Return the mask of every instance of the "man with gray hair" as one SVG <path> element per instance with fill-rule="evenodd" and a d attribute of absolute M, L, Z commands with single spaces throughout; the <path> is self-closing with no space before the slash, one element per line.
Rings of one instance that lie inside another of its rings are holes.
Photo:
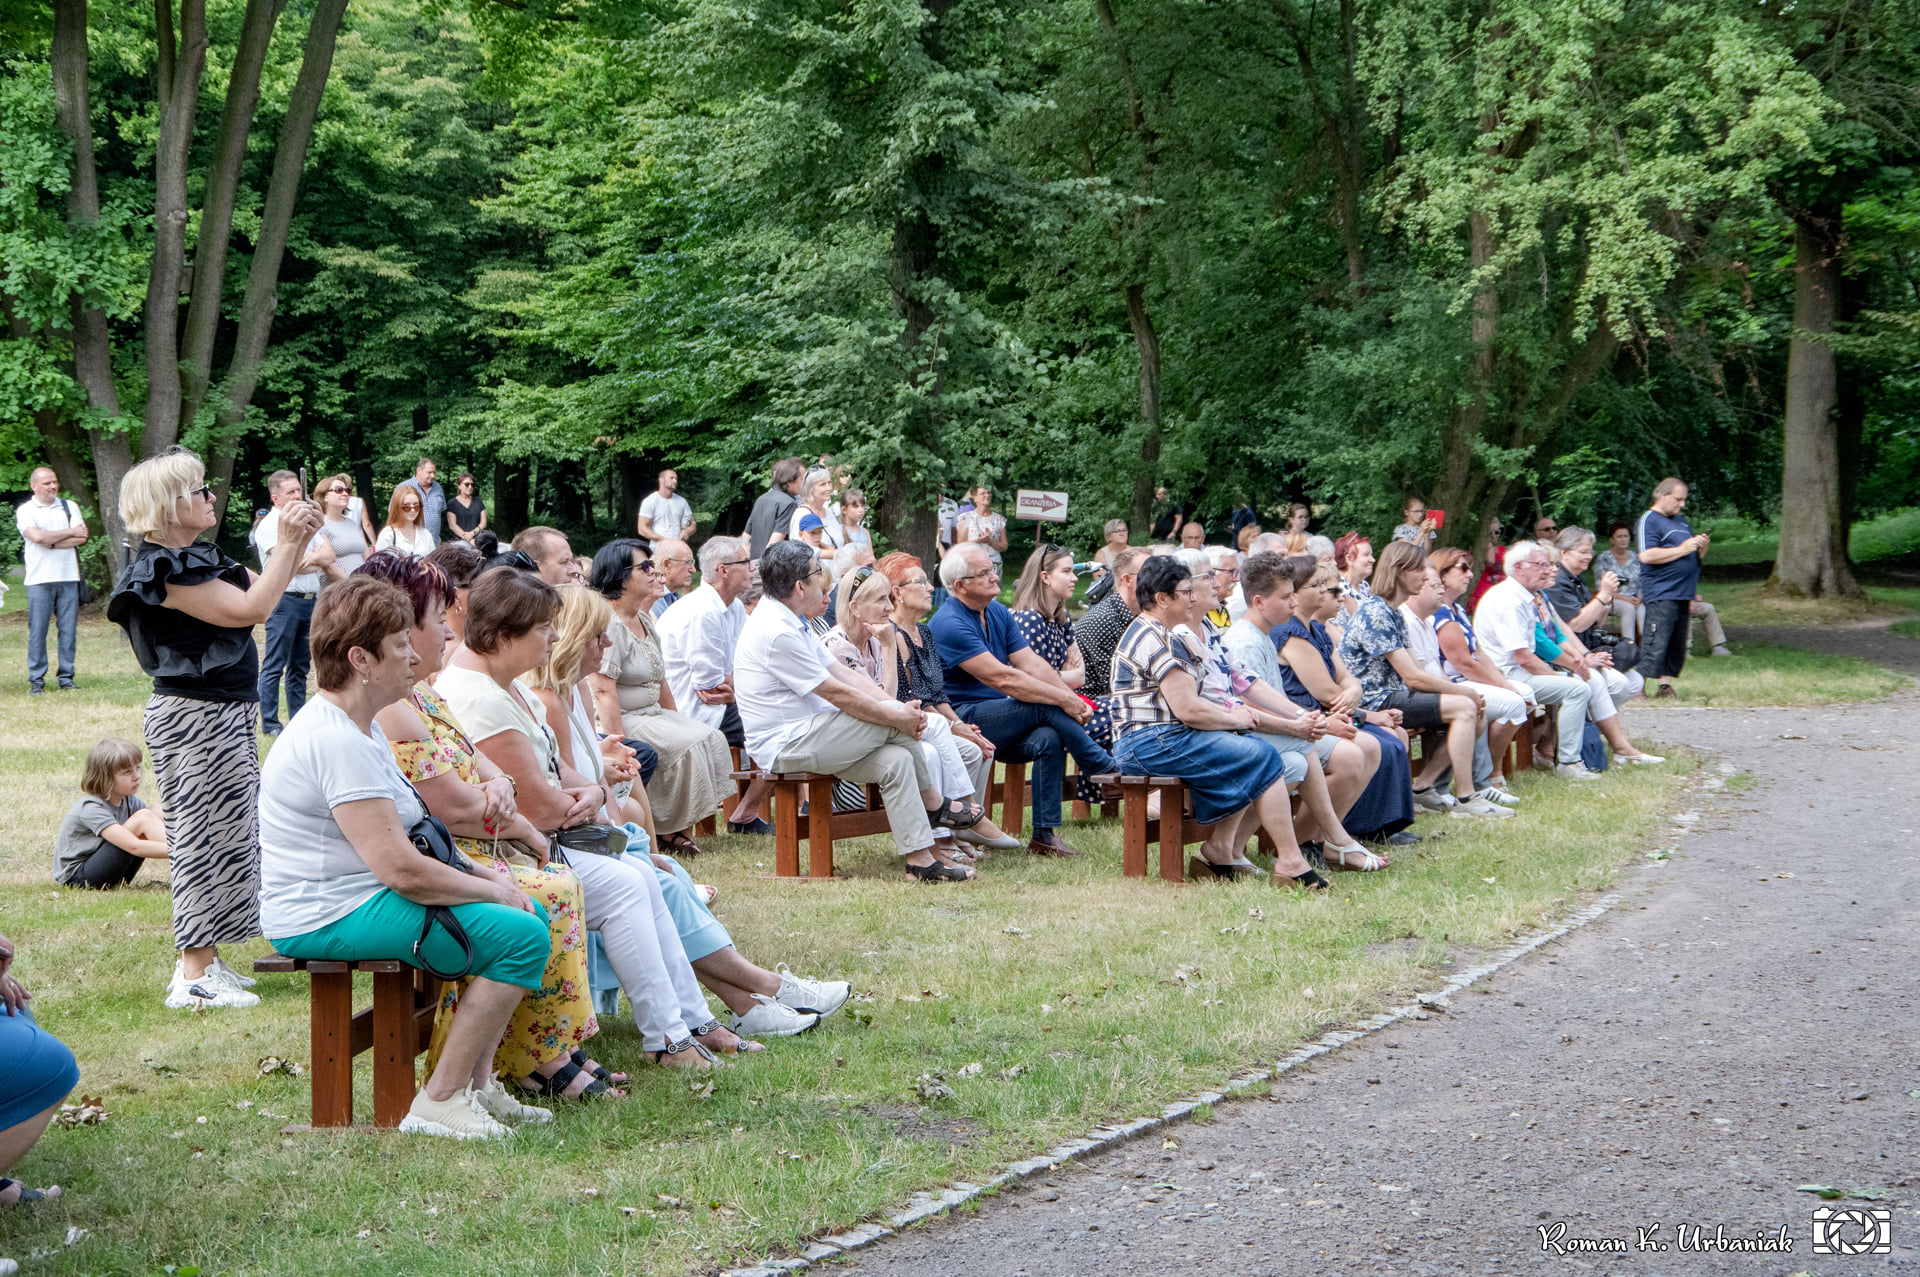
<path fill-rule="evenodd" d="M 759 561 L 765 596 L 742 630 L 734 664 L 748 752 L 759 767 L 773 771 L 822 773 L 880 787 L 895 845 L 910 877 L 926 881 L 965 881 L 968 872 L 934 857 L 933 822 L 952 828 L 968 828 L 979 819 L 971 805 L 944 799 L 935 787 L 919 742 L 927 717 L 917 701 L 898 702 L 865 677 L 834 662 L 807 622 L 824 614 L 829 586 L 827 572 L 810 546 L 791 540 L 770 544 Z"/>
<path fill-rule="evenodd" d="M 1556 774 L 1570 779 L 1594 779 L 1599 775 L 1584 766 L 1580 753 L 1592 692 L 1586 679 L 1556 670 L 1534 653 L 1535 629 L 1540 619 L 1534 595 L 1552 579 L 1555 569 L 1544 546 L 1535 541 L 1521 540 L 1508 548 L 1505 557 L 1506 579 L 1489 589 L 1479 602 L 1472 622 L 1481 646 L 1505 678 L 1532 687 L 1538 704 L 1559 706 Z"/>
<path fill-rule="evenodd" d="M 739 600 L 751 577 L 745 537 L 709 537 L 698 552 L 702 583 L 657 617 L 656 632 L 662 651 L 667 681 L 679 711 L 721 731 L 730 745 L 744 750 L 747 741 L 734 689 L 734 654 L 748 616 Z M 729 833 L 770 834 L 773 827 L 760 816 L 760 807 L 771 787 L 767 782 L 753 781 L 727 820 Z"/>
<path fill-rule="evenodd" d="M 653 542 L 652 561 L 664 587 L 664 593 L 651 607 L 651 615 L 658 619 L 690 589 L 694 574 L 695 556 L 685 541 L 674 538 L 662 538 Z"/>
<path fill-rule="evenodd" d="M 16 526 L 23 539 L 29 622 L 28 666 L 30 694 L 43 694 L 47 666 L 46 635 L 50 621 L 55 625 L 57 636 L 57 685 L 63 690 L 75 690 L 74 674 L 80 583 L 78 548 L 88 540 L 87 524 L 73 504 L 59 496 L 59 481 L 52 467 L 35 467 L 30 477 L 31 498 L 16 509 Z"/>

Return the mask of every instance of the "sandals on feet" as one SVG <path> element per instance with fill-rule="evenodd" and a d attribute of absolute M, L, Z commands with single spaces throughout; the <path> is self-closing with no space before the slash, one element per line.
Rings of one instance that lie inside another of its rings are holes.
<path fill-rule="evenodd" d="M 1217 864 L 1210 862 L 1199 856 L 1190 856 L 1187 867 L 1187 875 L 1189 879 L 1199 881 L 1217 880 L 1232 881 L 1242 877 L 1245 872 L 1232 864 Z"/>
<path fill-rule="evenodd" d="M 940 807 L 928 810 L 928 818 L 931 825 L 957 830 L 970 829 L 986 817 L 985 807 L 962 799 L 948 799 Z"/>
<path fill-rule="evenodd" d="M 597 1079 L 612 1086 L 618 1087 L 625 1086 L 630 1080 L 628 1073 L 609 1070 L 606 1066 L 596 1063 L 589 1069 L 589 1060 L 583 1050 L 576 1049 L 571 1052 L 570 1060 Z"/>
<path fill-rule="evenodd" d="M 17 1202 L 9 1204 L 0 1203 L 9 1207 L 29 1206 L 45 1201 L 59 1198 L 63 1192 L 57 1184 L 44 1190 L 31 1188 L 10 1178 L 0 1177 L 0 1194 L 8 1188 L 17 1186 L 19 1190 Z"/>
<path fill-rule="evenodd" d="M 903 866 L 911 879 L 926 882 L 955 881 L 968 881 L 970 876 L 967 870 L 955 865 L 949 865 L 936 862 L 926 865 L 907 864 Z"/>
<path fill-rule="evenodd" d="M 661 835 L 659 840 L 663 853 L 690 856 L 702 855 L 702 849 L 689 838 L 684 831 Z"/>
<path fill-rule="evenodd" d="M 707 1046 L 704 1039 L 723 1027 L 716 1018 L 691 1031 L 692 1037 L 701 1044 L 702 1049 L 710 1052 L 717 1051 L 736 1056 L 745 1053 L 754 1053 L 766 1051 L 765 1044 L 736 1036 L 736 1044 L 730 1048 L 717 1045 Z"/>
<path fill-rule="evenodd" d="M 1299 875 L 1287 875 L 1275 872 L 1272 877 L 1273 885 L 1284 887 L 1290 886 L 1315 893 L 1327 892 L 1330 888 L 1329 882 L 1316 871 L 1310 868 L 1307 872 Z"/>
<path fill-rule="evenodd" d="M 692 1035 L 678 1042 L 669 1042 L 665 1048 L 651 1053 L 656 1064 L 665 1067 L 688 1067 L 698 1070 L 709 1071 L 725 1066 L 716 1056 Z M 688 1065 L 667 1066 L 667 1057 L 680 1055 L 689 1051 L 697 1053 L 698 1060 Z"/>
<path fill-rule="evenodd" d="M 1328 845 L 1323 848 L 1327 863 L 1346 869 L 1364 872 L 1373 872 L 1389 867 L 1390 863 L 1386 858 L 1370 851 L 1359 843 L 1353 843 L 1343 847 Z"/>
<path fill-rule="evenodd" d="M 530 1079 L 515 1079 L 515 1086 L 524 1092 L 560 1100 L 577 1101 L 624 1098 L 624 1092 L 609 1086 L 607 1082 L 596 1077 L 584 1088 L 576 1093 L 569 1093 L 569 1087 L 585 1072 L 580 1065 L 570 1060 L 549 1076 L 532 1075 Z"/>

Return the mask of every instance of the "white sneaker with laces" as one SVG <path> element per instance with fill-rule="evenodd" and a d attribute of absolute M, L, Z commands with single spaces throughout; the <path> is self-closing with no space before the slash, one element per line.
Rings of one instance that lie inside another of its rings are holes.
<path fill-rule="evenodd" d="M 441 1101 L 431 1099 L 423 1087 L 416 1095 L 407 1114 L 397 1128 L 401 1132 L 464 1140 L 494 1139 L 512 1136 L 512 1130 L 495 1120 L 484 1108 L 477 1094 L 470 1086 Z"/>
<path fill-rule="evenodd" d="M 522 1103 L 509 1092 L 498 1077 L 490 1077 L 486 1087 L 473 1093 L 482 1109 L 499 1122 L 538 1124 L 550 1122 L 554 1119 L 551 1111 Z"/>
<path fill-rule="evenodd" d="M 809 1012 L 803 1013 L 775 999 L 754 994 L 756 1006 L 744 1016 L 734 1016 L 730 1028 L 741 1037 L 792 1036 L 805 1032 L 819 1023 L 821 1015 Z"/>
<path fill-rule="evenodd" d="M 1555 767 L 1555 775 L 1563 778 L 1579 780 L 1591 780 L 1600 778 L 1600 773 L 1590 770 L 1581 763 L 1561 764 Z"/>
<path fill-rule="evenodd" d="M 1473 796 L 1475 800 L 1490 802 L 1505 807 L 1517 807 L 1520 802 L 1519 798 L 1501 786 L 1492 785 L 1479 791 Z"/>
<path fill-rule="evenodd" d="M 250 989 L 256 986 L 257 979 L 243 975 L 226 964 L 223 959 L 216 956 L 210 965 L 209 974 L 214 974 L 241 989 Z"/>
<path fill-rule="evenodd" d="M 1634 755 L 1625 755 L 1615 754 L 1616 758 L 1629 764 L 1642 765 L 1656 765 L 1666 762 L 1666 757 L 1641 753 Z"/>
<path fill-rule="evenodd" d="M 1423 790 L 1415 790 L 1412 795 L 1415 806 L 1429 811 L 1445 811 L 1455 806 L 1455 800 L 1451 795 L 1440 792 L 1436 787 Z"/>
<path fill-rule="evenodd" d="M 183 962 L 177 965 L 165 999 L 165 1006 L 171 1009 L 196 1009 L 200 1007 L 224 1009 L 253 1007 L 261 1001 L 258 996 L 227 981 L 211 968 L 202 977 L 189 981 L 184 977 Z"/>
<path fill-rule="evenodd" d="M 843 981 L 815 981 L 798 977 L 782 962 L 775 969 L 781 980 L 781 987 L 775 999 L 780 1003 L 802 1013 L 813 1013 L 823 1017 L 830 1015 L 842 1007 L 851 995 L 851 983 Z"/>
<path fill-rule="evenodd" d="M 1448 813 L 1452 818 L 1512 817 L 1517 814 L 1513 809 L 1477 798 L 1459 803 Z"/>

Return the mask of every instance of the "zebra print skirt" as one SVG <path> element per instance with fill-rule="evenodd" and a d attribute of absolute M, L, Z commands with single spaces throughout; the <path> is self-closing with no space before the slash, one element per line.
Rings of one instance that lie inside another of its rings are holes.
<path fill-rule="evenodd" d="M 258 832 L 259 757 L 256 742 L 256 702 L 220 703 L 155 693 L 144 712 L 144 734 L 162 804 L 171 865 L 175 941 L 177 950 L 236 943 L 259 935 L 258 906 L 261 851 Z"/>

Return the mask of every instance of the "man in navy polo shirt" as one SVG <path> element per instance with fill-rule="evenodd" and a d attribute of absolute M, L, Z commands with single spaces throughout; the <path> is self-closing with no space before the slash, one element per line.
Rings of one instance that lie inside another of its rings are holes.
<path fill-rule="evenodd" d="M 1696 534 L 1681 516 L 1688 497 L 1687 485 L 1671 476 L 1657 483 L 1651 508 L 1638 519 L 1635 535 L 1641 570 L 1641 592 L 1646 611 L 1646 631 L 1637 670 L 1646 680 L 1659 679 L 1658 698 L 1675 696 L 1670 680 L 1680 672 L 1687 656 L 1691 605 L 1697 592 L 1702 561 L 1710 540 L 1706 534 Z"/>
<path fill-rule="evenodd" d="M 1091 715 L 1091 708 L 1062 683 L 1053 669 L 1029 647 L 1005 606 L 998 601 L 999 572 L 983 544 L 969 541 L 955 546 L 940 563 L 940 576 L 949 596 L 928 625 L 944 669 L 946 694 L 956 714 L 991 739 L 1001 762 L 1033 764 L 1033 832 L 1028 849 L 1034 854 L 1067 857 L 1081 854 L 1059 837 L 1065 753 L 1071 751 L 1084 775 L 1118 772 L 1117 762 L 1083 730 Z"/>

